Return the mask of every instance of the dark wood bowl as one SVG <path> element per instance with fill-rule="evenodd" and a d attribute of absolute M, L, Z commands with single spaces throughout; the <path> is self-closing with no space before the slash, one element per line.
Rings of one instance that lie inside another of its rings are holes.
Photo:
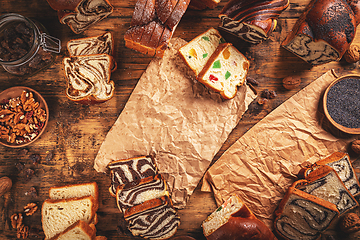
<path fill-rule="evenodd" d="M 360 134 L 360 127 L 354 127 L 344 126 L 345 124 L 340 123 L 339 119 L 345 119 L 347 116 L 340 114 L 336 116 L 338 121 L 335 121 L 334 116 L 329 113 L 338 109 L 335 109 L 335 107 L 339 108 L 340 112 L 346 108 L 351 109 L 351 106 L 344 104 L 338 103 L 338 105 L 336 106 L 332 106 L 328 105 L 329 98 L 329 94 L 330 90 L 334 90 L 334 86 L 342 81 L 344 81 L 350 79 L 354 79 L 359 81 L 359 87 L 360 85 L 360 75 L 357 75 L 353 74 L 351 75 L 346 75 L 338 78 L 331 83 L 327 88 L 324 94 L 323 99 L 323 106 L 325 115 L 332 125 L 341 131 L 350 134 Z M 343 91 L 338 93 L 338 97 L 342 94 L 343 97 L 345 95 L 350 96 L 349 91 Z M 360 86 L 359 89 L 354 89 L 354 90 L 359 92 L 360 94 Z M 360 102 L 360 98 L 358 99 L 354 99 L 354 101 L 356 101 Z"/>
<path fill-rule="evenodd" d="M 44 98 L 36 91 L 28 87 L 22 86 L 15 86 L 17 87 L 12 87 L 8 89 L 7 89 L 0 93 L 0 102 L 2 106 L 4 100 L 8 100 L 12 98 L 20 97 L 23 91 L 32 92 L 35 101 L 39 103 L 39 107 L 40 107 L 45 110 L 46 115 L 46 119 L 40 131 L 37 132 L 37 135 L 30 140 L 22 142 L 23 143 L 11 143 L 6 140 L 7 139 L 0 138 L 0 144 L 12 148 L 20 148 L 28 145 L 32 143 L 38 139 L 41 136 L 45 129 L 48 123 L 49 117 L 49 111 L 48 106 Z"/>

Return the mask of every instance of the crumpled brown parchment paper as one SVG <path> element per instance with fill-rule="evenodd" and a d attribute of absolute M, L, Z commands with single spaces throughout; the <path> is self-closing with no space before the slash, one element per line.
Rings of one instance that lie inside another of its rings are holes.
<path fill-rule="evenodd" d="M 191 77 L 192 72 L 183 62 L 178 55 L 178 49 L 187 41 L 177 38 L 172 40 L 172 47 L 165 51 L 163 59 L 157 58 L 153 59 L 139 81 L 120 115 L 110 130 L 101 146 L 94 163 L 94 167 L 97 171 L 104 172 L 109 162 L 120 159 L 124 159 L 144 155 L 155 155 L 156 161 L 159 171 L 167 181 L 172 198 L 175 207 L 180 208 L 185 207 L 187 199 L 193 192 L 212 160 L 242 116 L 256 96 L 248 86 L 244 85 L 240 87 L 234 99 L 223 101 L 219 94 L 210 91 Z"/>
<path fill-rule="evenodd" d="M 323 93 L 330 83 L 338 77 L 333 70 L 327 72 L 274 110 L 254 126 L 231 146 L 204 175 L 202 191 L 213 191 L 218 205 L 228 198 L 231 193 L 237 193 L 256 216 L 273 230 L 274 212 L 289 186 L 296 180 L 296 175 L 300 169 L 300 164 L 313 163 L 337 151 L 346 151 L 346 145 L 354 139 L 348 138 L 339 138 L 324 129 L 324 120 L 318 112 Z"/>

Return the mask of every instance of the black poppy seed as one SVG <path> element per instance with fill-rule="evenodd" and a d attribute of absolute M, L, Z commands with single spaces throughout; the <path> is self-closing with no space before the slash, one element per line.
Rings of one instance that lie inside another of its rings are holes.
<path fill-rule="evenodd" d="M 353 78 L 347 78 L 338 82 L 331 87 L 328 93 L 326 105 L 329 113 L 332 119 L 337 123 L 345 127 L 350 128 L 360 128 L 360 80 Z"/>

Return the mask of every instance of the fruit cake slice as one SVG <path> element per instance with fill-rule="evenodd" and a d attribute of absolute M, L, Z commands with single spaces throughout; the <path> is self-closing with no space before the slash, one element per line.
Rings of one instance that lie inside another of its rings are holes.
<path fill-rule="evenodd" d="M 211 27 L 210 29 L 198 36 L 188 43 L 179 49 L 179 53 L 184 62 L 192 69 L 197 77 L 201 71 L 204 67 L 207 62 L 220 43 L 226 42 L 225 41 L 217 30 Z"/>
<path fill-rule="evenodd" d="M 215 51 L 211 56 L 202 70 L 199 74 L 197 79 L 202 83 L 217 92 L 220 92 L 221 96 L 225 99 L 230 99 L 236 96 L 237 91 L 237 87 L 243 85 L 246 78 L 250 63 L 243 54 L 238 51 L 231 43 L 222 43 L 217 47 Z"/>
<path fill-rule="evenodd" d="M 295 183 L 297 183 L 295 187 L 307 193 L 323 199 L 336 205 L 337 208 L 342 215 L 345 212 L 358 206 L 357 202 L 353 196 L 348 190 L 335 171 L 331 167 L 324 165 L 320 166 L 308 175 L 305 180 L 300 180 Z"/>
<path fill-rule="evenodd" d="M 322 231 L 328 228 L 331 223 L 339 214 L 336 205 L 325 200 L 297 189 L 294 186 L 298 184 L 295 182 L 287 191 L 284 197 L 280 203 L 277 210 L 275 212 L 276 217 L 274 222 L 274 226 L 277 233 L 286 239 L 295 240 L 313 240 L 318 239 Z"/>

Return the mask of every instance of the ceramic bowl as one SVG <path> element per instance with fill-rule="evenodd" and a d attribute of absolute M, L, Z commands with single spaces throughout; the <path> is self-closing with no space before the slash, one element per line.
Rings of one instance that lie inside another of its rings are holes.
<path fill-rule="evenodd" d="M 45 111 L 46 117 L 45 122 L 36 124 L 34 123 L 29 123 L 28 119 L 33 115 L 34 115 L 34 111 L 29 111 L 29 114 L 23 114 L 23 116 L 20 115 L 17 122 L 28 125 L 30 127 L 26 130 L 30 130 L 23 136 L 17 136 L 15 143 L 8 142 L 8 139 L 1 137 L 0 140 L 0 144 L 8 147 L 15 148 L 20 148 L 29 145 L 35 141 L 41 136 L 45 129 L 48 123 L 49 115 L 49 111 L 48 106 L 46 102 L 42 96 L 36 91 L 28 87 L 21 86 L 11 87 L 11 88 L 7 89 L 0 93 L 0 102 L 1 106 L 0 111 L 4 110 L 3 108 L 7 103 L 9 99 L 13 99 L 21 96 L 22 91 L 31 92 L 35 101 L 39 103 L 39 107 Z M 9 128 L 9 125 L 1 121 L 1 119 L 5 116 L 1 113 L 0 117 L 0 126 L 5 127 Z M 0 135 L 3 135 L 3 133 L 0 128 Z M 16 113 L 13 117 L 15 118 Z"/>
<path fill-rule="evenodd" d="M 345 75 L 335 80 L 329 85 L 324 94 L 323 101 L 323 106 L 325 115 L 332 125 L 341 131 L 350 134 L 360 134 L 360 75 Z"/>

